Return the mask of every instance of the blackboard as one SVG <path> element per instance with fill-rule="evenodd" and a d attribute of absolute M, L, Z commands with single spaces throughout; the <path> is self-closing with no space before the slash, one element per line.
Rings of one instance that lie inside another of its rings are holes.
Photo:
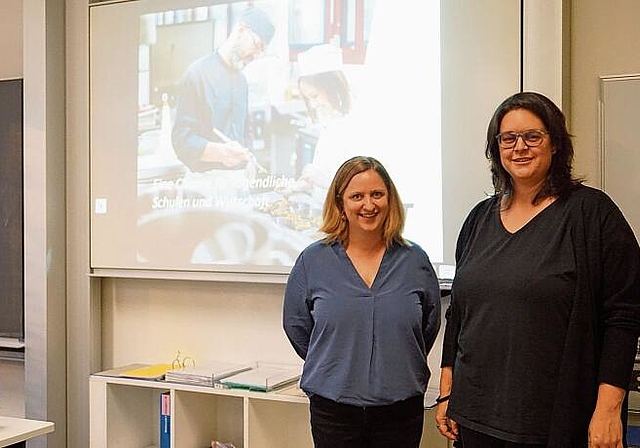
<path fill-rule="evenodd" d="M 634 230 L 636 238 L 640 237 L 640 183 L 640 74 L 605 77 L 601 77 L 600 102 L 600 172 L 602 189 L 607 192 L 618 205 Z"/>
<path fill-rule="evenodd" d="M 0 337 L 24 339 L 23 242 L 23 83 L 22 79 L 0 81 L 0 150 Z"/>

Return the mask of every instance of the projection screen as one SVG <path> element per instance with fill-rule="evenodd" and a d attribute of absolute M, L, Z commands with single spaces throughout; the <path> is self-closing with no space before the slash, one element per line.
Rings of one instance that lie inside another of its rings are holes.
<path fill-rule="evenodd" d="M 374 155 L 387 167 L 399 190 L 406 213 L 405 237 L 423 246 L 435 264 L 452 263 L 454 236 L 468 207 L 486 193 L 489 175 L 482 157 L 482 133 L 494 105 L 517 87 L 519 60 L 517 44 L 479 54 L 473 25 L 446 43 L 450 27 L 444 19 L 456 6 L 429 2 L 381 0 L 336 1 L 284 0 L 234 2 L 169 0 L 140 0 L 94 4 L 90 9 L 90 40 L 91 268 L 286 274 L 303 247 L 323 236 L 318 231 L 326 189 L 337 167 L 350 156 Z M 227 47 L 242 20 L 255 21 L 255 9 L 273 25 L 273 38 L 263 23 L 249 23 L 258 30 L 239 39 L 256 39 L 262 51 L 250 62 L 222 70 L 218 50 Z M 233 144 L 243 148 L 246 160 L 203 162 L 182 147 L 188 139 Z M 477 73 L 450 73 L 461 85 L 442 77 L 462 59 L 446 54 L 462 49 L 479 63 L 500 60 L 497 66 L 478 67 Z M 500 72 L 508 82 L 483 94 L 476 82 Z M 473 175 L 469 187 L 457 182 L 469 162 L 477 163 L 481 188 Z M 460 148 L 460 131 L 476 138 L 474 148 Z M 465 119 L 466 108 L 478 107 L 472 124 Z M 507 23 L 501 33 L 518 33 L 517 23 Z M 190 127 L 195 136 L 187 138 L 183 126 Z M 517 15 L 517 0 L 507 5 Z M 447 115 L 460 109 L 459 116 Z"/>

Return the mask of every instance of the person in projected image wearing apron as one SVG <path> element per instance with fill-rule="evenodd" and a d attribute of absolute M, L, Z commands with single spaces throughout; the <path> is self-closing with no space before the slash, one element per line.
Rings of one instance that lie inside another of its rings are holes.
<path fill-rule="evenodd" d="M 177 103 L 175 120 L 172 132 L 172 143 L 177 156 L 192 172 L 184 179 L 203 177 L 199 173 L 215 174 L 215 178 L 209 179 L 213 185 L 213 193 L 218 195 L 226 192 L 232 195 L 248 176 L 245 169 L 255 158 L 246 145 L 246 126 L 248 115 L 248 82 L 242 71 L 245 66 L 262 55 L 273 36 L 275 31 L 273 23 L 264 11 L 253 6 L 243 12 L 225 42 L 214 52 L 193 62 L 183 76 Z"/>

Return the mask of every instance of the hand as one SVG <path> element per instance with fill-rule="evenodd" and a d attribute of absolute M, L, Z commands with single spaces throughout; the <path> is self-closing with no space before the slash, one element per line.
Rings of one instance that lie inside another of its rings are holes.
<path fill-rule="evenodd" d="M 206 146 L 201 158 L 202 161 L 209 162 L 215 162 L 220 163 L 229 168 L 235 167 L 248 161 L 250 157 L 250 153 L 249 150 L 236 141 L 230 141 L 228 142 L 209 142 Z"/>
<path fill-rule="evenodd" d="M 331 179 L 327 173 L 313 164 L 307 164 L 303 169 L 299 181 L 303 181 L 310 186 L 317 186 L 325 188 L 328 188 L 331 181 Z"/>
<path fill-rule="evenodd" d="M 250 155 L 249 150 L 241 145 L 236 141 L 231 141 L 221 145 L 220 158 L 220 162 L 226 166 L 231 168 L 244 163 L 248 162 Z"/>
<path fill-rule="evenodd" d="M 625 389 L 602 382 L 598 385 L 598 396 L 594 412 L 592 416 L 588 430 L 588 448 L 622 448 L 622 424 L 621 420 L 622 404 L 626 393 Z"/>
<path fill-rule="evenodd" d="M 311 194 L 314 187 L 328 188 L 330 182 L 323 182 L 322 179 L 327 175 L 317 168 L 312 164 L 308 164 L 303 169 L 300 176 L 293 184 L 286 187 L 277 189 L 278 192 L 285 195 L 296 193 L 304 193 Z"/>
<path fill-rule="evenodd" d="M 435 419 L 437 427 L 440 433 L 447 438 L 451 440 L 457 440 L 458 436 L 458 424 L 453 420 L 447 417 L 446 414 L 448 406 L 448 401 L 437 404 Z"/>
<path fill-rule="evenodd" d="M 610 411 L 604 410 L 599 410 L 596 408 L 591 420 L 588 431 L 588 448 L 622 448 L 622 425 L 619 411 L 614 410 Z"/>

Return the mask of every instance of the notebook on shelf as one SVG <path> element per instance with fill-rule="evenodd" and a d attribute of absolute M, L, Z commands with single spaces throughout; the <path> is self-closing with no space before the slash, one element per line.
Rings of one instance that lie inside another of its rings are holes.
<path fill-rule="evenodd" d="M 256 367 L 230 376 L 222 379 L 218 382 L 224 387 L 245 389 L 259 391 L 270 391 L 295 382 L 299 379 L 301 371 L 301 367 L 297 366 L 287 366 L 268 364 L 258 364 Z"/>

